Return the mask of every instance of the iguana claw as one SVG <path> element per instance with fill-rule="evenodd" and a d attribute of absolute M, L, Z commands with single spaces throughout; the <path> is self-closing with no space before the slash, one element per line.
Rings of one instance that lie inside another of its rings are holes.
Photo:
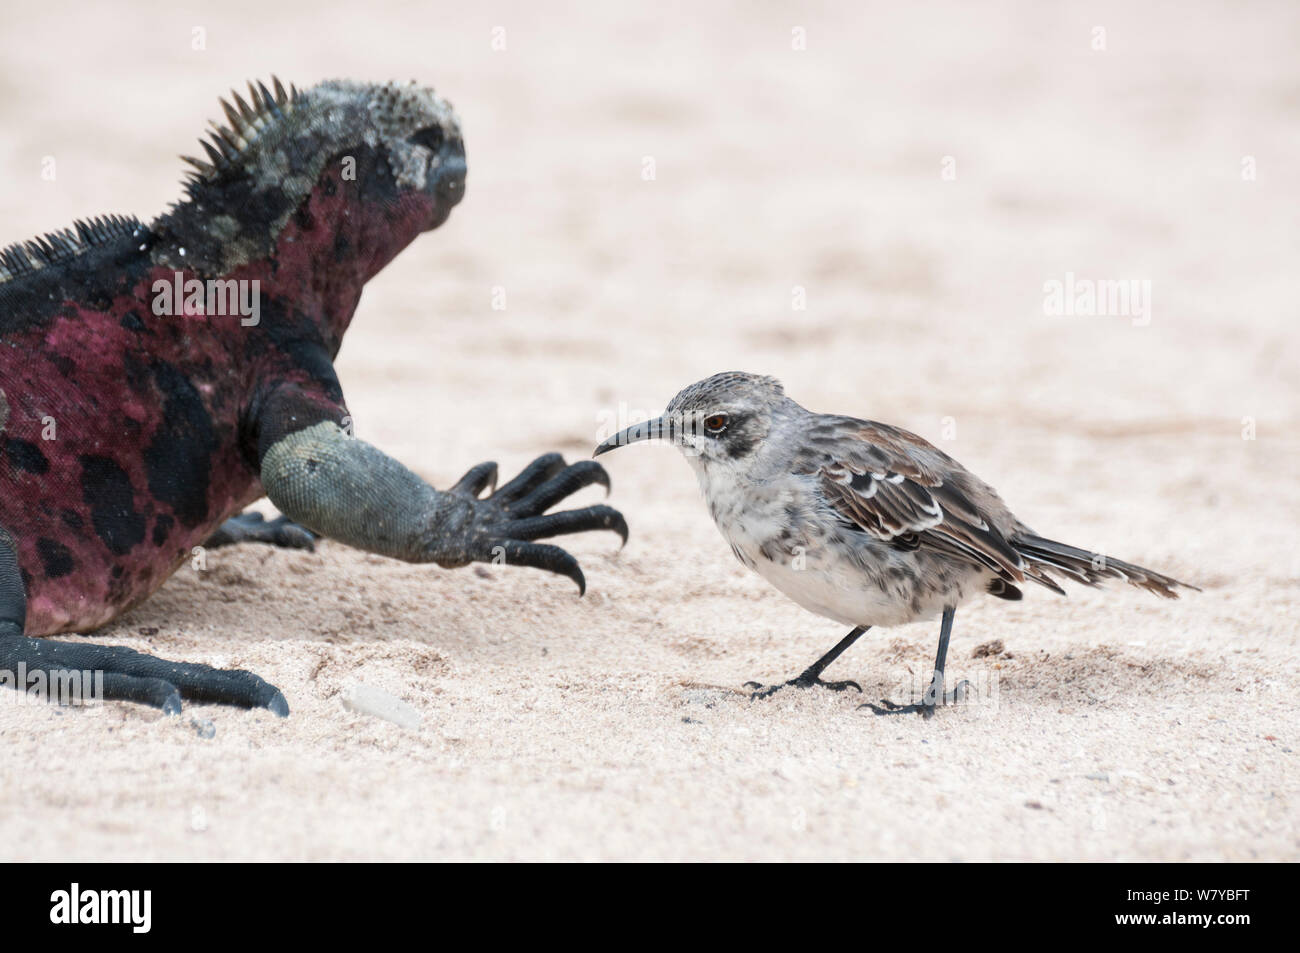
<path fill-rule="evenodd" d="M 496 480 L 497 465 L 485 462 L 471 469 L 452 487 L 452 491 L 473 500 L 470 555 L 473 560 L 538 568 L 564 575 L 574 581 L 582 595 L 585 591 L 585 578 L 576 559 L 561 547 L 533 541 L 538 539 L 593 530 L 612 530 L 626 543 L 629 531 L 624 517 L 616 510 L 603 504 L 548 514 L 546 510 L 588 485 L 599 484 L 609 490 L 610 478 L 602 466 L 594 461 L 582 461 L 568 466 L 560 454 L 551 452 L 536 459 L 510 481 L 482 500 L 477 495 Z"/>

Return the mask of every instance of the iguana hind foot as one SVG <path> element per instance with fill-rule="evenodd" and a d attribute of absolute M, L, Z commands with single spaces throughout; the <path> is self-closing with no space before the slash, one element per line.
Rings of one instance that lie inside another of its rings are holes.
<path fill-rule="evenodd" d="M 205 548 L 215 548 L 230 545 L 252 542 L 268 544 L 279 548 L 298 549 L 314 551 L 316 537 L 311 531 L 293 522 L 283 515 L 267 520 L 262 513 L 250 510 L 226 520 L 204 543 Z"/>
<path fill-rule="evenodd" d="M 287 701 L 280 691 L 250 671 L 224 670 L 196 663 L 182 663 L 161 659 L 121 646 L 65 642 L 24 636 L 13 622 L 0 622 L 0 670 L 10 687 L 33 692 L 55 702 L 124 700 L 145 704 L 162 710 L 165 714 L 179 714 L 182 700 L 224 704 L 247 708 L 265 708 L 284 718 L 289 713 Z M 61 697 L 71 685 L 74 698 Z"/>

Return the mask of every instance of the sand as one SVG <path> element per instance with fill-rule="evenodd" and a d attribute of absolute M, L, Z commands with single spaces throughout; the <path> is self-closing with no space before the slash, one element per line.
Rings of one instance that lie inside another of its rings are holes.
<path fill-rule="evenodd" d="M 1300 11 L 1280 3 L 1243 15 L 1230 5 L 1024 4 L 996 5 L 714 5 L 346 4 L 13 7 L 0 40 L 0 241 L 16 240 L 96 212 L 156 213 L 179 194 L 180 161 L 230 85 L 273 72 L 302 86 L 330 76 L 418 78 L 450 96 L 464 119 L 471 170 L 467 198 L 446 226 L 414 245 L 369 286 L 338 365 L 359 432 L 442 487 L 485 458 L 511 473 L 550 449 L 581 459 L 622 415 L 657 412 L 679 387 L 721 369 L 775 373 L 804 406 L 894 422 L 926 436 L 987 480 L 1039 532 L 1159 568 L 1204 588 L 1172 603 L 1129 588 L 976 602 L 958 612 L 949 672 L 984 688 L 980 703 L 933 718 L 880 718 L 856 707 L 925 677 L 938 631 L 934 622 L 870 633 L 826 674 L 860 681 L 864 694 L 809 691 L 752 703 L 742 683 L 790 678 L 842 636 L 838 626 L 800 610 L 736 563 L 706 515 L 688 467 L 669 447 L 633 447 L 606 458 L 633 537 L 621 553 L 612 534 L 570 538 L 590 582 L 583 600 L 567 581 L 530 570 L 417 568 L 324 543 L 315 555 L 248 546 L 210 553 L 208 571 L 181 570 L 155 597 L 98 635 L 167 657 L 254 669 L 286 692 L 291 718 L 192 704 L 179 719 L 120 703 L 89 711 L 0 703 L 0 858 L 19 859 L 1264 860 L 1300 857 L 1297 808 L 1300 404 L 1297 318 L 1300 68 L 1293 53 Z M 1045 315 L 1044 283 L 1067 278 L 1151 281 L 1150 317 Z M 358 683 L 402 698 L 422 719 L 413 729 L 344 707 Z M 44 156 L 56 157 L 56 181 L 39 178 Z"/>

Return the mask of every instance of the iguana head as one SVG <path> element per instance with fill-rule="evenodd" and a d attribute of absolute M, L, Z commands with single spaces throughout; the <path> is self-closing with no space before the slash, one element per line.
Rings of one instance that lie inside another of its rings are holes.
<path fill-rule="evenodd" d="M 334 266 L 354 265 L 366 278 L 376 272 L 421 232 L 442 225 L 463 195 L 466 165 L 459 123 L 450 105 L 427 88 L 394 83 L 372 84 L 343 80 L 326 81 L 302 92 L 273 79 L 271 87 L 250 83 L 248 100 L 236 93 L 221 103 L 228 123 L 216 124 L 202 143 L 206 159 L 185 158 L 193 168 L 186 183 L 187 198 L 154 225 L 178 248 L 188 242 L 188 254 L 159 249 L 169 263 L 228 273 L 242 264 L 275 255 L 280 259 L 287 240 L 297 249 L 335 256 Z"/>

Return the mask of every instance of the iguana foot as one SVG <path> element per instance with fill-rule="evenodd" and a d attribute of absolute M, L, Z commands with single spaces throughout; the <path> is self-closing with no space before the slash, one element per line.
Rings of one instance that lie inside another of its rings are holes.
<path fill-rule="evenodd" d="M 559 546 L 533 542 L 537 539 L 594 530 L 608 530 L 618 533 L 625 544 L 629 530 L 621 513 L 604 504 L 549 514 L 545 511 L 584 487 L 597 483 L 609 490 L 610 478 L 600 463 L 585 460 L 568 466 L 560 454 L 550 453 L 536 459 L 510 481 L 480 500 L 479 493 L 496 485 L 497 464 L 485 462 L 471 469 L 450 490 L 473 500 L 475 508 L 471 537 L 463 547 L 468 560 L 541 568 L 571 578 L 585 594 L 585 578 L 575 558 Z"/>
<path fill-rule="evenodd" d="M 128 700 L 155 707 L 169 714 L 179 714 L 183 700 L 224 704 L 247 708 L 264 708 L 283 718 L 290 714 L 285 696 L 276 688 L 248 670 L 224 670 L 197 663 L 174 662 L 143 654 L 127 647 L 57 641 L 4 633 L 0 626 L 0 672 L 12 673 L 12 687 L 25 691 L 36 691 L 54 701 Z M 62 698 L 70 685 L 75 699 Z"/>
<path fill-rule="evenodd" d="M 254 542 L 269 544 L 281 548 L 300 549 L 314 551 L 316 537 L 312 532 L 282 515 L 267 521 L 260 512 L 250 510 L 226 520 L 204 543 L 205 548 L 214 548 L 241 543 Z"/>
<path fill-rule="evenodd" d="M 744 683 L 744 687 L 753 689 L 751 699 L 769 698 L 786 687 L 794 687 L 804 689 L 815 687 L 820 687 L 839 692 L 852 688 L 860 693 L 862 689 L 858 683 L 852 680 L 834 681 L 825 681 L 819 678 L 810 679 L 801 675 L 784 683 L 766 687 L 757 681 L 751 681 Z"/>

